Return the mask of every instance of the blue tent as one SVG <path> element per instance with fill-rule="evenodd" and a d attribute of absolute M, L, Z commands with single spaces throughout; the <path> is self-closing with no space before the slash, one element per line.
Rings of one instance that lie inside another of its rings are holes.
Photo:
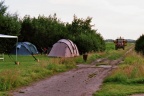
<path fill-rule="evenodd" d="M 37 50 L 36 46 L 29 42 L 18 42 L 16 46 L 16 49 L 15 47 L 11 52 L 11 54 L 16 54 L 16 50 L 17 48 L 17 54 L 20 55 L 31 55 L 38 54 L 38 50 Z"/>

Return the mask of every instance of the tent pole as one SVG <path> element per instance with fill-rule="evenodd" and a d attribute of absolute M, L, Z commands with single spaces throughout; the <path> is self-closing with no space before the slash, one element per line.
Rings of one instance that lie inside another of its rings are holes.
<path fill-rule="evenodd" d="M 17 61 L 17 46 L 16 47 L 16 63 Z M 18 42 L 18 37 L 16 43 L 16 46 Z"/>

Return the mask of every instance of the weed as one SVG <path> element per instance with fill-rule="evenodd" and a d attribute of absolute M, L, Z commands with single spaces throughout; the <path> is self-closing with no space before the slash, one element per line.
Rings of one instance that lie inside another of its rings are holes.
<path fill-rule="evenodd" d="M 101 90 L 100 90 L 93 95 L 96 96 L 128 96 L 135 93 L 144 93 L 144 86 L 143 88 L 144 80 L 144 60 L 142 55 L 141 54 L 137 54 L 133 49 L 133 51 L 125 55 L 125 57 L 124 62 L 120 65 L 119 66 L 117 69 L 113 70 L 111 74 L 109 75 L 111 76 L 106 77 L 105 81 L 104 79 L 104 84 L 102 86 Z"/>

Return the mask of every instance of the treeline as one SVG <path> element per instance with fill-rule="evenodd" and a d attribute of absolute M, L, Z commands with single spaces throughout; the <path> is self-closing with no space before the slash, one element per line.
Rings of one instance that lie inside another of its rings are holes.
<path fill-rule="evenodd" d="M 136 41 L 135 47 L 135 51 L 138 53 L 142 54 L 144 57 L 144 41 L 143 43 L 144 39 L 144 34 L 142 34 Z"/>
<path fill-rule="evenodd" d="M 73 20 L 71 23 L 67 23 L 63 22 L 57 18 L 56 14 L 52 15 L 47 16 L 49 17 L 39 15 L 36 19 L 35 17 L 31 18 L 31 17 L 27 15 L 23 17 L 25 18 L 19 19 L 18 16 L 16 14 L 12 14 L 6 13 L 7 8 L 4 4 L 4 2 L 0 2 L 0 34 L 15 35 L 19 37 L 19 41 L 27 41 L 32 43 L 40 50 L 45 47 L 52 47 L 52 45 L 61 39 L 69 39 L 73 41 L 77 46 L 81 54 L 88 52 L 95 51 L 93 52 L 100 51 L 104 51 L 105 49 L 105 42 L 103 38 L 100 33 L 97 32 L 97 30 L 92 29 L 93 25 L 91 25 L 92 19 L 93 18 L 87 17 L 86 19 L 78 18 L 74 14 Z M 9 52 L 9 51 L 12 47 L 15 41 L 16 40 L 6 39 L 0 39 L 0 43 L 1 41 L 2 43 L 0 46 L 1 51 Z"/>

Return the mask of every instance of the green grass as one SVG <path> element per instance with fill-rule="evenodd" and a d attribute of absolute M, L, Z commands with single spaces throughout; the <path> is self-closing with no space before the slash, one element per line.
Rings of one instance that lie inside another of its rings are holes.
<path fill-rule="evenodd" d="M 113 50 L 113 43 L 110 43 L 105 46 L 107 46 L 107 50 L 104 52 L 90 53 L 88 54 L 88 58 L 86 62 L 84 61 L 82 56 L 71 58 L 49 58 L 48 56 L 44 55 L 36 55 L 35 57 L 41 61 L 37 62 L 32 56 L 18 56 L 18 62 L 20 62 L 20 65 L 16 65 L 15 62 L 15 56 L 13 55 L 12 54 L 11 58 L 7 55 L 5 55 L 5 61 L 0 61 L 0 96 L 6 96 L 7 92 L 8 91 L 9 91 L 22 86 L 28 85 L 31 83 L 42 79 L 59 73 L 62 72 L 64 72 L 71 69 L 76 68 L 76 64 L 81 64 L 79 63 L 85 64 L 89 64 L 93 61 L 99 58 L 107 58 L 109 55 L 109 58 L 112 57 L 112 59 L 117 59 L 113 57 L 116 57 L 113 53 L 122 54 L 123 54 L 125 50 Z M 132 62 L 128 59 L 127 63 L 130 62 Z M 118 59 L 120 57 L 118 56 L 117 56 Z"/>
<path fill-rule="evenodd" d="M 121 49 L 115 50 L 115 46 L 113 42 L 109 42 L 107 43 L 106 44 L 106 50 L 103 56 L 105 58 L 107 58 L 111 60 L 115 60 L 123 56 L 126 51 L 129 50 L 130 47 L 134 45 L 130 44 L 128 44 L 125 48 L 125 50 Z"/>
<path fill-rule="evenodd" d="M 120 65 L 119 66 L 116 70 L 114 70 L 110 76 L 106 78 L 104 82 L 110 82 L 125 83 L 129 83 L 127 84 L 134 83 L 144 83 L 144 61 L 143 57 L 134 52 L 130 52 L 132 53 L 129 53 L 124 61 L 124 63 Z"/>
<path fill-rule="evenodd" d="M 66 58 L 49 58 L 48 56 L 42 55 L 40 55 L 34 56 L 41 61 L 37 62 L 32 56 L 18 56 L 18 60 L 20 63 L 20 65 L 16 65 L 15 63 L 15 59 L 10 59 L 8 55 L 5 55 L 5 61 L 0 61 L 0 95 L 8 93 L 5 91 L 8 91 L 21 86 L 27 85 L 31 83 L 46 77 L 51 76 L 58 73 L 67 71 L 68 70 L 76 67 L 76 63 L 74 59 L 76 59 L 77 58 L 71 59 L 73 58 L 64 59 Z M 12 57 L 14 57 L 13 55 Z"/>
<path fill-rule="evenodd" d="M 86 63 L 89 64 L 93 62 L 95 60 L 99 58 L 107 58 L 111 60 L 114 60 L 120 58 L 122 56 L 123 56 L 124 53 L 128 50 L 131 45 L 128 45 L 128 47 L 126 47 L 126 50 L 118 49 L 120 50 L 115 50 L 115 46 L 113 42 L 110 42 L 106 43 L 106 50 L 103 52 L 89 53 L 88 55 L 88 59 Z"/>
<path fill-rule="evenodd" d="M 112 42 L 107 42 L 106 45 L 106 51 L 115 50 L 115 44 Z"/>
<path fill-rule="evenodd" d="M 119 65 L 119 67 L 112 71 L 112 73 L 107 77 L 105 79 L 103 83 L 105 83 L 101 86 L 101 90 L 97 91 L 99 92 L 94 93 L 94 96 L 128 96 L 132 94 L 140 93 L 144 93 L 144 85 L 143 87 L 144 81 L 144 62 L 143 55 L 142 57 L 139 53 L 138 55 L 134 50 L 126 55 L 123 63 Z"/>
<path fill-rule="evenodd" d="M 144 86 L 140 84 L 127 84 L 113 83 L 106 83 L 101 87 L 103 88 L 99 91 L 93 94 L 93 96 L 127 96 L 138 93 L 143 93 L 144 91 Z"/>
<path fill-rule="evenodd" d="M 40 60 L 39 61 L 38 63 L 32 56 L 18 56 L 18 62 L 20 62 L 20 64 L 18 65 L 15 64 L 15 56 L 13 55 L 9 57 L 9 56 L 5 54 L 5 59 L 4 61 L 0 61 L 0 96 L 4 94 L 7 94 L 7 91 L 9 91 L 22 86 L 28 85 L 31 83 L 47 77 L 57 74 L 61 72 L 64 72 L 71 69 L 76 68 L 76 64 L 83 63 L 84 63 L 93 62 L 91 61 L 97 58 L 97 55 L 93 54 L 89 54 L 87 62 L 84 62 L 82 56 L 71 58 L 49 58 L 48 56 L 44 55 L 36 55 L 35 57 Z M 92 58 L 94 59 L 91 59 Z"/>

